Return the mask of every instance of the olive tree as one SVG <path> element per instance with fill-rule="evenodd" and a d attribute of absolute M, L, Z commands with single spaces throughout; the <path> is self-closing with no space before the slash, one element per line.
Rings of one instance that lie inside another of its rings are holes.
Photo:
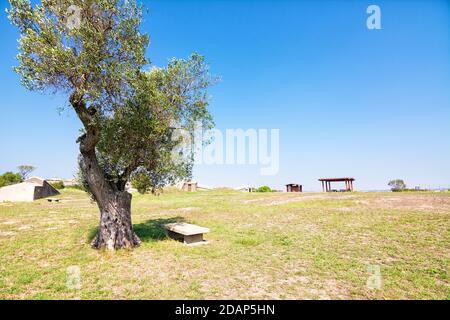
<path fill-rule="evenodd" d="M 92 243 L 93 248 L 117 249 L 134 247 L 140 244 L 138 236 L 134 233 L 131 218 L 131 195 L 125 189 L 125 185 L 136 172 L 145 173 L 150 177 L 153 186 L 158 187 L 191 175 L 192 154 L 179 147 L 187 142 L 184 135 L 174 135 L 174 131 L 181 130 L 192 133 L 199 121 L 206 129 L 213 125 L 207 106 L 207 89 L 212 80 L 202 56 L 194 53 L 189 59 L 171 59 L 166 67 L 146 69 L 148 62 L 144 54 L 150 38 L 140 31 L 142 8 L 135 0 L 42 0 L 40 4 L 32 6 L 29 0 L 9 0 L 11 5 L 8 11 L 10 20 L 20 31 L 18 65 L 15 69 L 21 76 L 23 85 L 30 90 L 57 92 L 67 95 L 69 105 L 75 112 L 82 124 L 82 132 L 77 141 L 80 151 L 79 162 L 83 178 L 88 189 L 100 209 L 100 220 L 97 234 Z"/>
<path fill-rule="evenodd" d="M 17 167 L 22 178 L 22 180 L 26 180 L 31 173 L 32 172 L 36 169 L 34 166 L 30 165 L 21 165 Z"/>

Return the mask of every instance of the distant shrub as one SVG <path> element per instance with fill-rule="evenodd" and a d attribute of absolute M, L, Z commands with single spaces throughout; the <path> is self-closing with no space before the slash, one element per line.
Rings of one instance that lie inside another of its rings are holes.
<path fill-rule="evenodd" d="M 54 181 L 56 182 L 51 182 L 50 185 L 51 185 L 56 189 L 60 190 L 65 188 L 64 183 L 63 181 Z"/>
<path fill-rule="evenodd" d="M 258 192 L 272 192 L 272 189 L 268 186 L 262 186 L 258 188 L 257 191 Z"/>
<path fill-rule="evenodd" d="M 22 178 L 20 174 L 19 173 L 7 172 L 2 175 L 0 175 L 0 187 L 2 187 L 18 183 L 22 182 Z"/>
<path fill-rule="evenodd" d="M 388 185 L 390 186 L 392 191 L 395 192 L 400 192 L 405 190 L 406 189 L 406 185 L 404 181 L 400 179 L 397 179 L 389 181 Z"/>

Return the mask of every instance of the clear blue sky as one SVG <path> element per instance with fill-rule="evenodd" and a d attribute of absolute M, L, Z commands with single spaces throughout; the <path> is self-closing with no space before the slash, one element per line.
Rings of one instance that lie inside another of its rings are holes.
<path fill-rule="evenodd" d="M 171 1 L 144 1 L 149 10 L 142 28 L 152 36 L 148 55 L 154 65 L 163 66 L 170 57 L 187 57 L 193 50 L 205 55 L 214 73 L 221 76 L 222 81 L 211 90 L 211 110 L 218 128 L 280 128 L 280 172 L 274 176 L 261 176 L 257 166 L 196 166 L 195 179 L 204 185 L 269 185 L 280 189 L 287 182 L 303 183 L 306 190 L 319 190 L 318 178 L 326 176 L 354 176 L 357 189 L 385 189 L 389 178 L 404 178 L 409 186 L 450 186 L 450 1 Z M 64 106 L 64 97 L 27 92 L 20 84 L 18 76 L 11 69 L 16 63 L 18 33 L 8 22 L 3 9 L 0 19 L 1 34 L 0 67 L 1 72 L 0 129 L 0 172 L 14 170 L 17 165 L 25 163 L 37 166 L 36 174 L 45 177 L 71 177 L 76 169 L 77 146 L 75 142 L 81 124 L 70 109 L 58 114 L 58 107 Z M 366 9 L 371 3 L 381 7 L 382 30 L 366 29 Z M 7 6 L 3 0 L 2 9 Z"/>

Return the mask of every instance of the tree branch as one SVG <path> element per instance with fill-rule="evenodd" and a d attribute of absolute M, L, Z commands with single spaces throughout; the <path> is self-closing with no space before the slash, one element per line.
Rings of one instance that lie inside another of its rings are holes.
<path fill-rule="evenodd" d="M 82 123 L 83 123 L 86 132 L 77 139 L 77 143 L 80 143 L 80 153 L 87 153 L 95 150 L 95 146 L 96 146 L 100 139 L 100 128 L 96 121 L 96 116 L 97 110 L 93 107 L 87 108 L 82 95 L 77 91 L 76 91 L 70 95 L 70 102 Z"/>

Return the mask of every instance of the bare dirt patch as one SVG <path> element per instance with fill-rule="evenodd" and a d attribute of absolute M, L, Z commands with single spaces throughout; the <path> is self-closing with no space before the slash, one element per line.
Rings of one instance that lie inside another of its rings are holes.
<path fill-rule="evenodd" d="M 206 299 L 213 299 L 219 297 L 229 299 L 325 299 L 348 299 L 350 296 L 349 292 L 335 279 L 327 279 L 318 281 L 307 276 L 290 274 L 283 277 L 282 275 L 275 276 L 260 272 L 253 271 L 249 273 L 241 273 L 235 276 L 231 279 L 229 278 L 224 281 L 219 281 L 220 284 L 210 279 L 202 284 L 202 290 L 206 295 Z M 215 295 L 210 294 L 215 291 L 210 289 L 219 287 L 222 289 Z"/>
<path fill-rule="evenodd" d="M 267 197 L 241 201 L 244 203 L 251 203 L 265 205 L 269 206 L 276 205 L 280 205 L 295 202 L 311 201 L 320 200 L 337 200 L 354 198 L 356 196 L 351 194 L 334 193 L 312 194 L 305 194 L 293 196 L 285 193 L 279 196 Z"/>
<path fill-rule="evenodd" d="M 18 230 L 21 231 L 30 230 L 32 227 L 29 225 L 23 225 L 19 227 Z"/>
<path fill-rule="evenodd" d="M 18 223 L 18 221 L 14 220 L 5 220 L 7 221 L 2 221 L 1 224 L 8 225 L 13 225 Z"/>
<path fill-rule="evenodd" d="M 0 232 L 0 237 L 10 237 L 16 235 L 16 233 L 11 231 L 6 231 L 4 232 Z"/>
<path fill-rule="evenodd" d="M 426 194 L 403 194 L 401 195 L 395 195 L 383 197 L 372 197 L 368 199 L 364 200 L 358 200 L 357 203 L 365 206 L 369 206 L 373 208 L 388 209 L 414 210 L 423 211 L 446 211 L 450 212 L 450 197 L 445 197 Z"/>

